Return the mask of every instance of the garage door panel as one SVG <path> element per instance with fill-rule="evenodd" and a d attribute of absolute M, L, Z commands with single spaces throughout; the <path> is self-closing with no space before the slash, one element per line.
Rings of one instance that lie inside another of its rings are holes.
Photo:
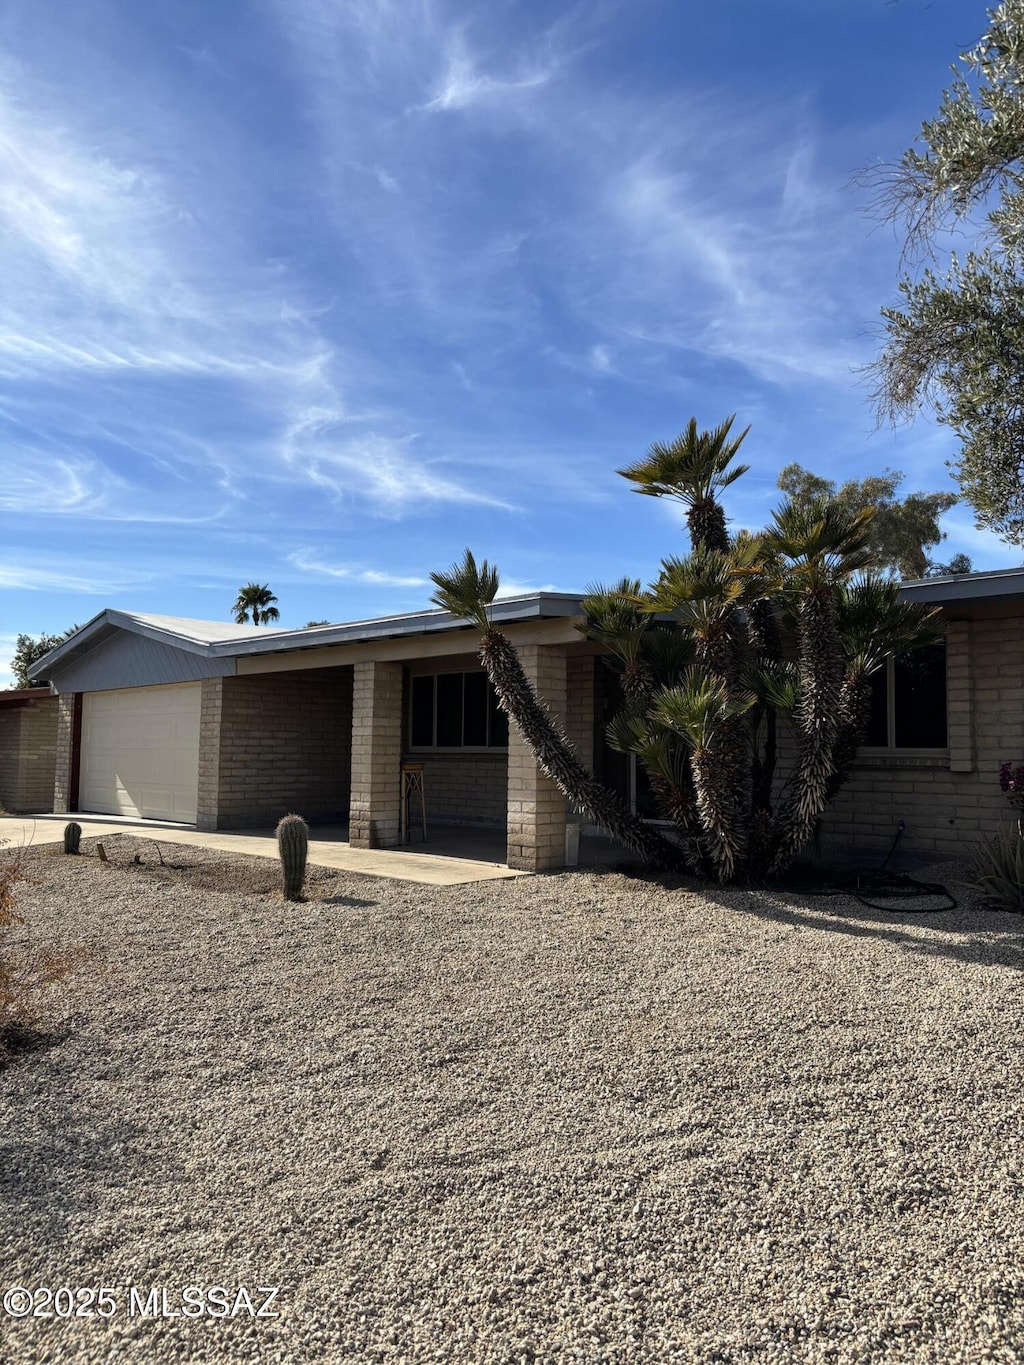
<path fill-rule="evenodd" d="M 199 683 L 88 694 L 84 699 L 79 794 L 79 806 L 83 810 L 185 822 L 197 819 L 199 728 L 201 687 Z"/>

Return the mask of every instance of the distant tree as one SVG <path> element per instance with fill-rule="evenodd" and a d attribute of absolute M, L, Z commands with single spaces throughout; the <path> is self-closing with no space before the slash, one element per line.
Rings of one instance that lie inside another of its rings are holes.
<path fill-rule="evenodd" d="M 279 620 L 280 614 L 276 606 L 272 605 L 278 600 L 267 585 L 261 585 L 251 582 L 240 589 L 232 610 L 236 623 L 241 624 L 247 623 L 251 619 L 254 625 Z"/>
<path fill-rule="evenodd" d="M 309 628 L 327 625 L 331 623 L 325 619 L 323 620 L 316 620 L 308 621 L 305 628 Z"/>
<path fill-rule="evenodd" d="M 840 486 L 793 463 L 781 470 L 777 484 L 796 506 L 805 507 L 822 498 L 832 500 L 847 513 L 854 514 L 871 507 L 876 512 L 870 523 L 869 547 L 873 555 L 875 568 L 894 571 L 904 578 L 914 579 L 924 577 L 929 571 L 928 548 L 940 543 L 945 537 L 938 525 L 938 519 L 959 501 L 955 494 L 940 492 L 911 494 L 900 500 L 895 496 L 905 476 L 899 471 L 887 470 L 881 475 L 845 482 Z"/>
<path fill-rule="evenodd" d="M 892 420 L 905 419 L 927 403 L 961 441 L 960 455 L 949 465 L 980 526 L 992 529 L 1011 545 L 1024 546 L 1024 122 L 1024 0 L 1008 0 L 989 12 L 988 28 L 974 48 L 962 53 L 935 117 L 923 123 L 917 142 L 895 164 L 865 170 L 859 178 L 875 190 L 877 216 L 901 225 L 906 233 L 905 261 L 933 254 L 939 235 L 952 228 L 974 239 L 976 247 L 961 258 L 953 251 L 946 272 L 927 268 L 900 280 L 901 306 L 882 309 L 887 339 L 878 360 L 870 367 L 879 416 Z"/>
<path fill-rule="evenodd" d="M 969 556 L 963 553 L 957 553 L 952 556 L 947 564 L 935 562 L 930 564 L 926 576 L 930 577 L 959 575 L 973 572 L 973 565 Z"/>
<path fill-rule="evenodd" d="M 11 662 L 11 669 L 15 679 L 13 686 L 16 690 L 37 686 L 48 686 L 48 680 L 28 678 L 28 670 L 39 660 L 80 628 L 77 624 L 58 636 L 44 633 L 37 637 L 33 637 L 27 634 L 18 634 L 16 641 L 16 650 Z"/>

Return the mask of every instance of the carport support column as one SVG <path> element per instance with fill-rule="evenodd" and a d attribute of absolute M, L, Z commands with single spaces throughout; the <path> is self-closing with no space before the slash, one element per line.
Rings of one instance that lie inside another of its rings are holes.
<path fill-rule="evenodd" d="M 218 677 L 203 680 L 201 684 L 200 727 L 198 765 L 197 828 L 203 831 L 214 831 L 218 829 L 219 813 L 221 728 L 223 708 L 224 678 Z"/>
<path fill-rule="evenodd" d="M 536 872 L 563 867 L 565 863 L 567 802 L 558 788 L 541 773 L 531 750 L 521 737 L 514 723 L 509 725 L 507 862 L 511 868 Z M 567 695 L 566 656 L 557 646 L 524 645 L 517 648 L 522 665 L 540 700 L 545 703 L 557 721 L 565 718 Z"/>
<path fill-rule="evenodd" d="M 397 845 L 400 838 L 400 769 L 402 750 L 402 697 L 403 669 L 400 663 L 371 661 L 354 664 L 352 727 L 352 756 L 349 837 L 351 847 L 372 848 Z"/>
<path fill-rule="evenodd" d="M 65 814 L 77 809 L 77 780 L 78 758 L 77 749 L 80 742 L 81 716 L 81 702 L 79 693 L 62 693 L 58 698 L 58 702 L 53 809 L 55 814 Z"/>

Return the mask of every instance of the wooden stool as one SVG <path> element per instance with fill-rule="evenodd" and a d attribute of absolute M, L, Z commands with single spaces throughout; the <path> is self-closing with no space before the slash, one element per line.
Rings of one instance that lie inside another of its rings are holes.
<path fill-rule="evenodd" d="M 403 844 L 411 841 L 409 826 L 410 802 L 414 794 L 419 798 L 423 842 L 427 841 L 427 831 L 425 801 L 425 778 L 422 764 L 402 762 L 401 767 L 401 838 Z"/>

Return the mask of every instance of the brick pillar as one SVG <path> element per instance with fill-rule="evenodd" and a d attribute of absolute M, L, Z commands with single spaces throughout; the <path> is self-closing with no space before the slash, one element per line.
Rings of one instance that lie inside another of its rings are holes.
<path fill-rule="evenodd" d="M 352 847 L 372 848 L 397 845 L 400 838 L 400 769 L 402 749 L 402 664 L 393 662 L 365 662 L 354 665 L 352 724 L 352 755 L 349 840 Z"/>
<path fill-rule="evenodd" d="M 567 803 L 558 788 L 539 771 L 532 752 L 520 736 L 515 725 L 511 722 L 509 738 L 507 842 L 507 859 L 509 867 L 530 871 L 550 870 L 565 866 L 565 850 Z M 557 721 L 565 717 L 567 688 L 565 654 L 558 647 L 529 645 L 517 649 L 525 673 Z"/>
<path fill-rule="evenodd" d="M 67 693 L 59 695 L 58 702 L 53 810 L 57 814 L 65 814 L 77 807 L 77 792 L 72 791 L 76 768 L 74 748 L 76 739 L 76 693 Z"/>
<path fill-rule="evenodd" d="M 223 707 L 224 678 L 218 677 L 202 680 L 201 687 L 200 730 L 198 764 L 197 829 L 205 831 L 214 831 L 219 828 L 221 727 Z"/>

